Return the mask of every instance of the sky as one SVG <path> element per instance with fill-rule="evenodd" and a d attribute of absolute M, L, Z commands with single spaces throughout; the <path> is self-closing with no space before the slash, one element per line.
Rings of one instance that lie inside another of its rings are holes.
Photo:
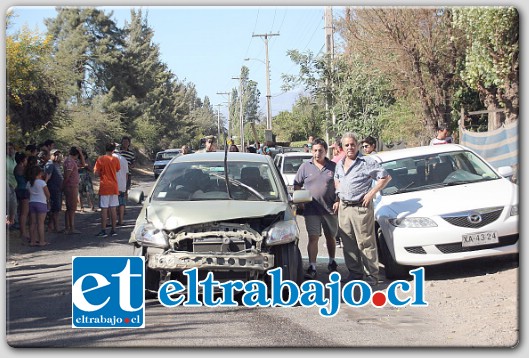
<path fill-rule="evenodd" d="M 251 35 L 280 34 L 276 36 L 269 36 L 268 45 L 270 69 L 271 107 L 273 116 L 284 110 L 291 110 L 292 104 L 303 91 L 299 89 L 288 93 L 281 92 L 282 74 L 297 74 L 300 68 L 287 57 L 287 50 L 296 49 L 302 52 L 310 51 L 315 54 L 325 53 L 324 6 L 311 6 L 203 6 L 199 7 L 183 6 L 134 6 L 146 13 L 149 26 L 154 30 L 154 42 L 160 46 L 161 59 L 181 81 L 194 83 L 200 99 L 208 96 L 216 112 L 220 108 L 222 116 L 226 117 L 228 96 L 216 93 L 229 92 L 238 86 L 238 81 L 231 78 L 239 76 L 241 67 L 245 64 L 250 70 L 249 79 L 257 82 L 261 97 L 261 112 L 266 118 L 266 85 L 265 38 Z M 24 26 L 44 33 L 46 29 L 44 23 L 44 18 L 53 18 L 57 14 L 53 6 L 15 6 L 11 7 L 16 16 L 11 27 L 6 32 L 10 34 Z M 102 6 L 107 13 L 114 12 L 113 16 L 119 27 L 123 27 L 125 22 L 130 20 L 130 6 L 111 7 Z M 342 8 L 337 8 L 332 10 L 338 13 Z"/>

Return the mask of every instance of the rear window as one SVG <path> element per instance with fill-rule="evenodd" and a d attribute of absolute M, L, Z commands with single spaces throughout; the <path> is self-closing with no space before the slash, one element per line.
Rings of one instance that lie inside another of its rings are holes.
<path fill-rule="evenodd" d="M 180 152 L 159 152 L 161 153 L 157 153 L 156 160 L 167 160 L 171 159 L 176 156 L 180 154 Z"/>
<path fill-rule="evenodd" d="M 309 161 L 313 158 L 311 157 L 285 157 L 284 160 L 283 169 L 283 173 L 286 174 L 296 174 L 300 166 L 304 163 Z"/>

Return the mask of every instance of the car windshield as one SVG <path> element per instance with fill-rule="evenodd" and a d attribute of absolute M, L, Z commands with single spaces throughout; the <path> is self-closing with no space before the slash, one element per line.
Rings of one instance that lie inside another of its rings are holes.
<path fill-rule="evenodd" d="M 228 199 L 250 201 L 281 201 L 280 186 L 273 175 L 271 168 L 267 163 L 243 162 L 244 161 L 228 162 L 229 194 L 226 184 L 224 169 L 224 162 L 193 162 L 173 163 L 168 166 L 160 178 L 153 192 L 152 201 L 187 201 L 210 200 L 224 200 Z"/>
<path fill-rule="evenodd" d="M 181 153 L 179 152 L 159 152 L 161 153 L 157 153 L 156 160 L 156 161 L 163 160 L 169 160 Z"/>
<path fill-rule="evenodd" d="M 389 195 L 412 191 L 417 191 L 446 186 L 457 185 L 499 179 L 498 175 L 492 171 L 490 167 L 481 159 L 471 152 L 467 151 L 457 151 L 424 156 L 411 157 L 385 162 L 381 164 L 388 172 L 392 178 L 388 185 L 382 191 L 382 195 Z"/>
<path fill-rule="evenodd" d="M 286 174 L 296 174 L 300 166 L 305 162 L 309 161 L 313 157 L 301 157 L 289 156 L 285 156 L 284 160 L 283 169 L 283 173 Z"/>

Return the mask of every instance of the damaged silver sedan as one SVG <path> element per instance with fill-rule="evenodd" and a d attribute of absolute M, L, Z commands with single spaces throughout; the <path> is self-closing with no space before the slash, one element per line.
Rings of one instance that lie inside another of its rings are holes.
<path fill-rule="evenodd" d="M 304 190 L 296 191 L 290 198 L 282 181 L 269 156 L 246 153 L 226 152 L 213 152 L 179 156 L 171 161 L 154 186 L 150 194 L 144 199 L 144 192 L 137 190 L 130 190 L 129 199 L 138 203 L 144 202 L 129 242 L 134 245 L 135 254 L 144 256 L 146 262 L 145 285 L 147 296 L 155 294 L 161 284 L 167 280 L 180 280 L 185 286 L 187 276 L 181 273 L 186 269 L 197 268 L 201 279 L 205 278 L 208 272 L 213 272 L 216 281 L 237 280 L 267 280 L 266 271 L 281 266 L 284 278 L 300 284 L 303 280 L 302 258 L 298 247 L 299 231 L 295 218 L 296 204 L 311 201 L 310 193 Z"/>

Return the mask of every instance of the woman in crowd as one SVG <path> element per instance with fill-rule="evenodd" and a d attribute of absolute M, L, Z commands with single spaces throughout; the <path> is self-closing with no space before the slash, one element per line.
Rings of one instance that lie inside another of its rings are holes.
<path fill-rule="evenodd" d="M 29 237 L 27 225 L 29 212 L 29 191 L 27 188 L 26 170 L 28 159 L 27 154 L 19 152 L 15 154 L 16 165 L 14 169 L 14 175 L 17 182 L 17 186 L 15 189 L 16 196 L 18 201 L 19 214 L 20 236 L 24 245 L 29 241 Z"/>

